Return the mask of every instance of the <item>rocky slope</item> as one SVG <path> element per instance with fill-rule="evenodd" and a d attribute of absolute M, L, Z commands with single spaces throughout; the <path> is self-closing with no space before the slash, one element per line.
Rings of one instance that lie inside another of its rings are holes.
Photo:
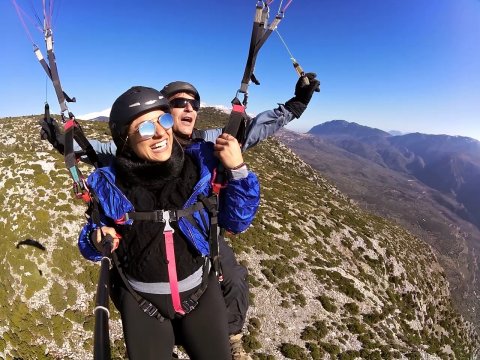
<path fill-rule="evenodd" d="M 240 259 L 249 268 L 252 299 L 244 344 L 255 359 L 407 359 L 468 359 L 478 348 L 478 339 L 472 327 L 452 308 L 446 276 L 429 246 L 403 229 L 383 219 L 364 212 L 288 149 L 273 139 L 246 153 L 246 161 L 260 176 L 262 187 L 261 208 L 252 228 L 245 233 L 230 240 Z M 49 148 L 49 144 L 39 140 L 36 122 L 33 118 L 0 119 L 0 203 L 3 209 L 0 221 L 0 248 L 4 256 L 0 261 L 0 359 L 91 359 L 94 297 L 99 267 L 84 260 L 76 248 L 76 237 L 83 221 L 84 205 L 72 198 L 70 181 L 61 157 Z M 124 358 L 120 323 L 116 311 L 112 311 L 111 330 L 114 358 Z M 105 124 L 89 123 L 83 125 L 87 134 L 105 137 Z M 17 243 L 29 237 L 46 246 L 46 252 L 30 246 L 15 247 Z M 203 118 L 217 116 L 224 122 L 224 117 L 212 110 L 204 111 Z"/>
<path fill-rule="evenodd" d="M 363 208 L 399 223 L 431 246 L 445 270 L 450 283 L 454 304 L 461 313 L 480 328 L 480 275 L 478 267 L 480 248 L 480 229 L 478 225 L 479 213 L 472 204 L 479 203 L 476 187 L 480 180 L 480 142 L 470 138 L 441 135 L 412 134 L 400 136 L 392 136 L 382 131 L 353 123 L 337 120 L 315 126 L 308 135 L 282 130 L 277 137 L 300 157 L 332 182 L 343 192 L 353 199 Z"/>

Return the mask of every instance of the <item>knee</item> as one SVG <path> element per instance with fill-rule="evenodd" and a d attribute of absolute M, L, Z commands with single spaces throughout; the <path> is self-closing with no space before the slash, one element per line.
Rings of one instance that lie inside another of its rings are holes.
<path fill-rule="evenodd" d="M 223 277 L 223 285 L 226 285 L 234 287 L 248 287 L 248 281 L 247 279 L 248 275 L 248 271 L 244 266 L 237 264 L 233 266 L 231 264 L 226 266 L 222 265 Z"/>

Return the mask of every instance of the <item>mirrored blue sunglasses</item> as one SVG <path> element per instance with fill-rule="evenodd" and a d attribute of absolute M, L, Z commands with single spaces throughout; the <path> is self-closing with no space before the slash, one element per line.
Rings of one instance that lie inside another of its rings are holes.
<path fill-rule="evenodd" d="M 137 130 L 136 130 L 144 140 L 152 138 L 155 134 L 156 128 L 156 121 L 166 130 L 172 128 L 174 122 L 172 117 L 170 113 L 165 113 L 161 115 L 156 119 L 147 120 L 141 123 L 140 124 Z"/>

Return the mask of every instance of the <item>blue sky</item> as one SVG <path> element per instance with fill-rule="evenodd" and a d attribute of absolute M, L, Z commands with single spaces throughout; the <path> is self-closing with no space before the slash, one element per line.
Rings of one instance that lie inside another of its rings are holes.
<path fill-rule="evenodd" d="M 321 81 L 321 92 L 316 94 L 304 115 L 289 126 L 293 131 L 307 131 L 314 125 L 335 119 L 341 119 L 385 130 L 470 136 L 480 140 L 480 0 L 294 0 L 289 7 L 279 29 L 292 53 L 306 71 L 315 71 Z M 205 104 L 229 106 L 240 84 L 247 55 L 256 0 L 196 1 L 151 1 L 87 0 L 81 1 L 55 0 L 53 22 L 56 58 L 64 90 L 78 102 L 68 106 L 76 116 L 109 108 L 117 96 L 132 85 L 145 85 L 161 88 L 165 83 L 175 80 L 189 81 L 197 86 Z M 46 94 L 53 112 L 59 112 L 54 91 L 33 54 L 31 43 L 9 0 L 0 1 L 2 57 L 0 69 L 0 117 L 42 113 Z M 256 113 L 274 107 L 292 97 L 296 76 L 288 54 L 275 33 L 259 53 L 255 73 L 262 85 L 250 85 L 248 113 Z M 42 0 L 16 0 L 28 14 L 33 14 L 31 3 L 41 7 Z M 42 34 L 28 23 L 35 41 L 45 53 Z M 271 5 L 272 19 L 282 1 L 276 0 Z"/>

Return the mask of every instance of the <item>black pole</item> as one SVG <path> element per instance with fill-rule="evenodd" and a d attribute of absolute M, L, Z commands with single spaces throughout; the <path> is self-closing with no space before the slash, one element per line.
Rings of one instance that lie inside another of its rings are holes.
<path fill-rule="evenodd" d="M 96 299 L 96 306 L 94 311 L 95 315 L 94 342 L 94 360 L 110 360 L 111 356 L 109 333 L 109 275 L 111 260 L 112 238 L 110 235 L 106 235 L 102 241 L 103 245 L 103 257 L 101 261 L 100 275 L 97 288 Z"/>

